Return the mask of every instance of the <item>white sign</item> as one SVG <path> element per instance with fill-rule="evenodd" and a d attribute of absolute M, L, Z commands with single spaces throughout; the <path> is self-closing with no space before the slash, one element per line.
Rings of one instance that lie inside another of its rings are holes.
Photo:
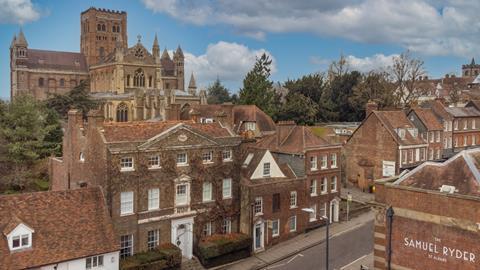
<path fill-rule="evenodd" d="M 442 244 L 440 238 L 434 238 L 434 242 L 430 242 L 404 237 L 404 246 L 415 249 L 421 251 L 425 251 L 429 253 L 428 257 L 435 260 L 443 262 L 447 262 L 447 258 L 452 258 L 457 260 L 461 260 L 469 262 L 475 263 L 476 255 L 475 253 L 469 251 L 451 247 Z"/>

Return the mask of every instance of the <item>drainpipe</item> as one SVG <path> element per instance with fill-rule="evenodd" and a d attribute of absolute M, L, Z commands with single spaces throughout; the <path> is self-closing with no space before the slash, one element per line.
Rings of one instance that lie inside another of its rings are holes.
<path fill-rule="evenodd" d="M 392 245 L 392 229 L 393 221 L 394 211 L 392 207 L 389 207 L 386 212 L 387 219 L 388 225 L 388 244 L 387 263 L 388 263 L 387 268 L 389 270 L 391 270 L 391 265 Z"/>

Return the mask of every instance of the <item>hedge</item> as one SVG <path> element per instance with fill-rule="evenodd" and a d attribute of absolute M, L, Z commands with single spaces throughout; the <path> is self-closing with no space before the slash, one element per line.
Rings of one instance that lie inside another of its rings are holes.
<path fill-rule="evenodd" d="M 176 246 L 170 243 L 161 244 L 161 245 L 152 251 L 142 252 L 126 258 L 120 262 L 120 270 L 149 270 L 180 269 L 182 258 L 181 250 Z"/>
<path fill-rule="evenodd" d="M 250 256 L 252 242 L 252 238 L 246 235 L 237 233 L 230 234 L 217 234 L 201 239 L 196 250 L 196 254 L 202 264 L 207 267 L 212 267 L 227 263 Z"/>

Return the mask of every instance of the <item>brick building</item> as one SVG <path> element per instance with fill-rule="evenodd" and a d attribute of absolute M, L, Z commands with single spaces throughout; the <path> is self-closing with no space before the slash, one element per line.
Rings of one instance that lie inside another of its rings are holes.
<path fill-rule="evenodd" d="M 2 231 L 0 242 L 0 269 L 5 270 L 36 269 L 64 269 L 75 270 L 90 269 L 119 270 L 119 247 L 101 188 L 96 187 L 75 190 L 39 192 L 0 196 L 0 227 Z"/>
<path fill-rule="evenodd" d="M 355 131 L 344 146 L 345 166 L 345 170 L 346 180 L 358 184 L 362 189 L 366 189 L 373 184 L 373 180 L 395 175 L 399 174 L 402 170 L 414 167 L 420 164 L 426 160 L 426 156 L 428 144 L 418 133 L 418 128 L 412 124 L 403 111 L 372 111 Z"/>
<path fill-rule="evenodd" d="M 426 160 L 439 160 L 443 158 L 443 127 L 431 109 L 417 108 L 413 108 L 408 112 L 407 117 L 418 130 L 418 132 L 423 139 L 428 143 L 427 153 Z"/>
<path fill-rule="evenodd" d="M 266 136 L 253 145 L 246 146 L 242 168 L 241 231 L 252 236 L 253 240 L 253 251 L 259 251 L 305 231 L 320 226 L 327 221 L 321 217 L 328 216 L 331 222 L 337 222 L 339 218 L 340 171 L 339 160 L 341 149 L 341 144 L 330 143 L 314 135 L 309 127 L 297 126 L 292 122 L 279 122 L 277 126 L 276 134 Z"/>
<path fill-rule="evenodd" d="M 427 162 L 398 179 L 386 179 L 377 182 L 375 199 L 378 204 L 376 210 L 374 241 L 374 261 L 375 269 L 428 269 L 449 270 L 456 269 L 469 270 L 478 269 L 480 250 L 478 243 L 480 239 L 479 215 L 480 195 L 479 191 L 480 169 L 478 161 L 480 157 L 480 150 L 476 149 L 462 151 L 443 163 Z"/>
<path fill-rule="evenodd" d="M 130 123 L 105 123 L 102 115 L 96 112 L 91 112 L 85 124 L 79 112 L 70 110 L 67 129 L 64 136 L 63 157 L 51 159 L 51 168 L 52 190 L 74 189 L 84 186 L 101 186 L 105 191 L 107 204 L 114 226 L 118 241 L 121 245 L 121 257 L 150 249 L 163 242 L 172 242 L 180 247 L 184 256 L 191 258 L 193 249 L 199 238 L 216 232 L 221 233 L 237 232 L 239 225 L 239 206 L 240 192 L 238 167 L 234 165 L 239 155 L 238 150 L 242 139 L 218 123 L 195 123 L 191 121 L 136 122 Z"/>

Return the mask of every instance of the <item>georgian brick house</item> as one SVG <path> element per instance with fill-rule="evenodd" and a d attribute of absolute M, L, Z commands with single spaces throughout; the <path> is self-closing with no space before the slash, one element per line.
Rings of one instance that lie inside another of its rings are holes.
<path fill-rule="evenodd" d="M 314 135 L 309 127 L 297 126 L 292 122 L 279 122 L 277 126 L 276 134 L 266 136 L 254 144 L 245 147 L 242 169 L 241 231 L 251 235 L 253 239 L 253 251 L 259 251 L 307 230 L 324 224 L 326 220 L 322 217 L 327 216 L 331 222 L 337 222 L 339 218 L 340 167 L 339 160 L 342 145 L 328 142 Z"/>
<path fill-rule="evenodd" d="M 413 108 L 408 112 L 407 117 L 418 130 L 418 132 L 423 139 L 428 143 L 428 146 L 426 158 L 428 160 L 439 160 L 443 158 L 443 148 L 444 144 L 443 139 L 443 126 L 434 114 L 432 110 L 428 108 Z"/>
<path fill-rule="evenodd" d="M 239 225 L 239 170 L 234 164 L 239 155 L 238 150 L 242 139 L 218 123 L 195 123 L 191 121 L 137 122 L 129 123 L 105 123 L 102 115 L 95 112 L 89 113 L 88 122 L 84 123 L 80 112 L 70 111 L 67 128 L 64 137 L 63 158 L 53 158 L 51 164 L 52 188 L 57 190 L 78 188 L 84 186 L 101 186 L 105 191 L 107 203 L 118 240 L 121 245 L 120 257 L 125 257 L 137 252 L 150 249 L 164 242 L 171 242 L 180 247 L 184 256 L 191 259 L 193 247 L 201 236 L 217 232 L 222 233 L 237 232 Z"/>
<path fill-rule="evenodd" d="M 399 174 L 402 170 L 417 166 L 426 160 L 426 156 L 428 144 L 419 134 L 417 129 L 409 120 L 403 111 L 372 111 L 351 136 L 344 147 L 346 159 L 346 177 L 348 181 L 358 184 L 361 188 L 365 189 L 373 184 L 373 180 L 395 175 Z"/>

